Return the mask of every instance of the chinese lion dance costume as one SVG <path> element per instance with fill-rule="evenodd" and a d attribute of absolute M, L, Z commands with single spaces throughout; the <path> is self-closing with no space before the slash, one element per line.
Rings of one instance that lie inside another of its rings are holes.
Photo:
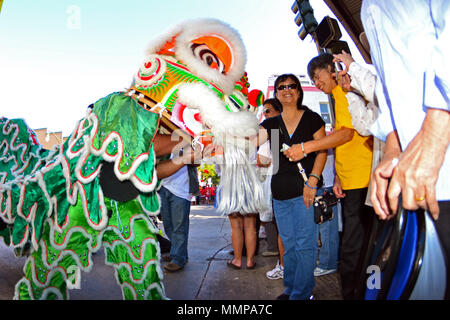
<path fill-rule="evenodd" d="M 151 217 L 159 214 L 158 183 L 153 142 L 156 134 L 161 131 L 172 132 L 180 128 L 185 138 L 194 143 L 206 134 L 212 137 L 214 143 L 223 147 L 223 160 L 219 210 L 226 215 L 233 212 L 255 213 L 265 207 L 264 196 L 254 169 L 249 160 L 249 137 L 257 133 L 258 122 L 254 113 L 257 106 L 261 104 L 261 92 L 257 90 L 249 91 L 245 71 L 246 55 L 243 43 L 238 33 L 228 25 L 213 19 L 197 19 L 180 24 L 151 44 L 130 88 L 123 92 L 117 92 L 100 99 L 88 108 L 86 116 L 78 122 L 72 133 L 63 144 L 50 150 L 44 150 L 38 142 L 35 134 L 22 119 L 0 119 L 0 236 L 7 245 L 13 246 L 16 255 L 27 255 L 23 277 L 15 287 L 14 299 L 69 299 L 69 291 L 75 284 L 74 273 L 92 269 L 92 254 L 105 246 L 105 264 L 113 266 L 117 282 L 121 288 L 124 299 L 165 299 L 159 247 L 156 236 L 158 230 Z M 107 184 L 101 178 L 106 175 L 107 168 L 118 184 L 128 184 L 136 193 L 124 201 L 104 193 Z"/>

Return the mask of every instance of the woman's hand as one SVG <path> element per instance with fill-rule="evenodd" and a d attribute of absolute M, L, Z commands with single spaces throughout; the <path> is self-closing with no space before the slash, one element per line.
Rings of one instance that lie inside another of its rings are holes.
<path fill-rule="evenodd" d="M 313 188 L 311 188 L 306 185 L 305 184 L 303 191 L 303 195 L 304 203 L 307 209 L 311 207 L 313 205 L 317 190 Z M 312 187 L 316 187 L 317 183 L 317 179 L 313 178 L 309 178 L 308 181 L 308 185 Z"/>

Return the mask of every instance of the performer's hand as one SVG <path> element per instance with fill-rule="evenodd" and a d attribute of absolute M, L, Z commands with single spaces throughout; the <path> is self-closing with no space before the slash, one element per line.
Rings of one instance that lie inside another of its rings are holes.
<path fill-rule="evenodd" d="M 210 144 L 208 144 L 203 150 L 203 158 L 210 158 L 219 155 L 223 155 L 224 152 L 223 147 L 220 146 L 212 143 Z"/>
<path fill-rule="evenodd" d="M 185 164 L 200 164 L 202 157 L 202 152 L 201 147 L 197 145 L 193 148 L 189 146 L 183 148 L 183 153 L 180 157 L 180 161 Z"/>
<path fill-rule="evenodd" d="M 334 194 L 335 194 L 337 198 L 344 198 L 346 195 L 343 191 L 339 177 L 336 175 L 334 180 L 334 184 L 332 189 Z"/>

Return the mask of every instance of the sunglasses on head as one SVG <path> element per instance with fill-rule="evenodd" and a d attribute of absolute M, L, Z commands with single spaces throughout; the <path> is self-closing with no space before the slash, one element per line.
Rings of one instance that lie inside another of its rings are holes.
<path fill-rule="evenodd" d="M 291 83 L 293 84 L 285 85 L 281 85 L 277 87 L 277 90 L 282 91 L 288 89 L 297 89 L 297 84 L 295 83 Z"/>

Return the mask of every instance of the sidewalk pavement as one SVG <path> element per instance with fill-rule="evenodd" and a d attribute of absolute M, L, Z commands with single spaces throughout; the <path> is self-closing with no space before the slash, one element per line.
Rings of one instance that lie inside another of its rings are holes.
<path fill-rule="evenodd" d="M 257 264 L 254 270 L 234 270 L 226 266 L 226 261 L 233 257 L 228 252 L 232 250 L 231 241 L 231 230 L 228 218 L 222 216 L 216 212 L 213 206 L 196 205 L 191 207 L 189 245 L 189 261 L 182 270 L 174 273 L 164 272 L 163 282 L 165 289 L 166 296 L 173 300 L 273 300 L 282 293 L 284 288 L 282 280 L 270 280 L 266 278 L 266 272 L 274 268 L 277 262 L 278 257 L 265 257 L 261 255 L 266 246 L 265 240 L 260 240 L 260 250 L 255 260 Z M 104 252 L 101 250 L 93 256 L 94 267 L 91 272 L 81 274 L 81 289 L 70 290 L 70 300 L 122 300 L 122 293 L 116 282 L 113 269 L 104 263 Z M 12 249 L 7 247 L 0 240 L 0 300 L 8 300 L 13 298 L 15 284 L 23 275 L 23 266 L 26 258 L 17 258 L 12 254 Z M 316 300 L 342 300 L 338 273 L 315 278 L 316 282 L 313 293 Z M 161 262 L 163 266 L 168 262 Z M 245 266 L 245 257 L 243 262 Z"/>

